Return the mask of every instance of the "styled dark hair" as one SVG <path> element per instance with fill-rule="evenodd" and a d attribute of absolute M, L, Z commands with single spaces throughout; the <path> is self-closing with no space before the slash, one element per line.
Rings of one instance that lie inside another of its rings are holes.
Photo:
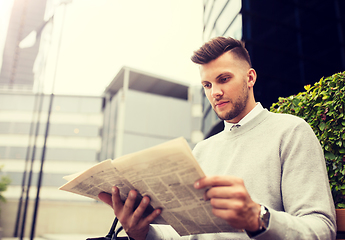
<path fill-rule="evenodd" d="M 216 37 L 205 43 L 200 49 L 196 50 L 191 58 L 192 61 L 197 64 L 206 64 L 222 55 L 224 52 L 230 51 L 236 55 L 240 59 L 247 61 L 251 68 L 251 62 L 249 54 L 245 47 L 243 42 L 229 37 L 228 38 L 222 37 Z"/>

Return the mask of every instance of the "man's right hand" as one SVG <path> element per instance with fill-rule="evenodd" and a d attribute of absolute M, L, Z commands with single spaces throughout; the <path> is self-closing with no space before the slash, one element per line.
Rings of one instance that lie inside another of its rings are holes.
<path fill-rule="evenodd" d="M 145 217 L 144 218 L 143 214 L 150 202 L 149 197 L 145 196 L 142 199 L 138 207 L 134 210 L 135 201 L 138 193 L 134 190 L 130 190 L 128 197 L 124 203 L 121 201 L 119 189 L 117 187 L 113 187 L 111 196 L 107 193 L 101 193 L 98 195 L 99 199 L 109 205 L 113 208 L 114 212 L 128 236 L 136 240 L 145 240 L 147 234 L 149 230 L 149 225 L 154 219 L 160 215 L 162 209 L 155 209 L 152 213 Z"/>

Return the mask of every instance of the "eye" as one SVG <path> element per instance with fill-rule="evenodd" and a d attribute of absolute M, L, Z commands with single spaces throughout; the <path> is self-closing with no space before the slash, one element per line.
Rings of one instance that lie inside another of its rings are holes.
<path fill-rule="evenodd" d="M 223 83 L 228 81 L 230 78 L 231 77 L 222 77 L 224 78 L 220 78 L 220 82 L 224 82 Z"/>
<path fill-rule="evenodd" d="M 209 83 L 204 83 L 203 86 L 203 88 L 207 89 L 211 87 L 211 84 Z"/>

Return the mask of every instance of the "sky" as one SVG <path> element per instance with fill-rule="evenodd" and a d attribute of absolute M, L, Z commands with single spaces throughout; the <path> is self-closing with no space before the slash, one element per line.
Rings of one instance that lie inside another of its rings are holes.
<path fill-rule="evenodd" d="M 194 85 L 200 83 L 198 67 L 190 61 L 191 54 L 202 45 L 202 19 L 203 3 L 199 0 L 73 0 L 70 4 L 57 6 L 55 13 L 55 21 L 50 40 L 50 44 L 46 45 L 49 50 L 44 73 L 44 91 L 48 93 L 52 91 L 56 94 L 91 95 L 101 95 L 106 87 L 116 75 L 122 66 L 129 66 L 143 71 Z M 5 35 L 6 21 L 12 0 L 0 0 L 0 48 L 1 58 Z M 63 30 L 59 31 L 63 22 Z M 59 48 L 59 40 L 61 36 L 61 43 Z M 49 32 L 49 25 L 45 31 Z M 52 83 L 55 78 L 54 88 Z"/>

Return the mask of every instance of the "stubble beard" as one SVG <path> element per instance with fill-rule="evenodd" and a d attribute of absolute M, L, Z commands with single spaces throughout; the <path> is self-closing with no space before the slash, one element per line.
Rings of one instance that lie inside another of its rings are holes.
<path fill-rule="evenodd" d="M 246 107 L 248 99 L 248 92 L 244 84 L 242 91 L 242 95 L 241 95 L 236 99 L 235 104 L 231 99 L 227 100 L 229 101 L 228 105 L 229 104 L 233 106 L 228 112 L 226 112 L 224 116 L 222 116 L 214 109 L 215 112 L 219 119 L 223 120 L 224 121 L 228 121 L 233 119 L 240 115 Z"/>

